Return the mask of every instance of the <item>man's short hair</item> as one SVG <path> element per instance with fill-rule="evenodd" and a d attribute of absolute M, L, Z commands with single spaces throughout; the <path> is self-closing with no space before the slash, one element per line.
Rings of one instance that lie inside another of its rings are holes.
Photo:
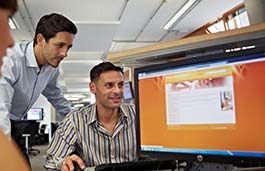
<path fill-rule="evenodd" d="M 18 7 L 17 0 L 0 0 L 0 8 L 3 9 L 7 9 L 12 11 L 12 14 L 14 14 L 17 10 Z"/>
<path fill-rule="evenodd" d="M 77 28 L 74 23 L 64 16 L 60 14 L 55 13 L 51 13 L 53 14 L 46 15 L 42 17 L 41 18 L 38 23 L 36 29 L 34 40 L 34 47 L 37 43 L 37 36 L 38 34 L 42 34 L 46 41 L 47 42 L 50 40 L 48 39 L 55 37 L 58 32 L 68 32 L 72 34 L 76 34 L 77 32 Z"/>
<path fill-rule="evenodd" d="M 102 73 L 109 71 L 117 71 L 122 73 L 123 75 L 123 71 L 121 67 L 113 65 L 111 62 L 103 62 L 99 64 L 95 66 L 94 66 L 90 72 L 90 78 L 91 82 L 93 82 L 97 81 Z"/>

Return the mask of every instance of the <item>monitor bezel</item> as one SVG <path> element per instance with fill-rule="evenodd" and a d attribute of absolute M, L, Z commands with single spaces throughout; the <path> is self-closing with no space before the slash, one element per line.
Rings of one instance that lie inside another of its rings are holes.
<path fill-rule="evenodd" d="M 139 107 L 138 84 L 138 73 L 147 72 L 154 70 L 168 69 L 171 68 L 178 67 L 186 65 L 190 65 L 198 63 L 202 63 L 220 60 L 224 60 L 226 59 L 247 56 L 262 53 L 265 55 L 264 47 L 255 47 L 257 48 L 225 53 L 204 55 L 197 57 L 180 59 L 182 60 L 171 61 L 159 64 L 151 65 L 135 68 L 134 73 L 134 86 L 136 110 L 136 124 L 137 150 L 137 154 L 139 158 L 144 157 L 156 158 L 162 160 L 179 160 L 194 161 L 198 161 L 198 156 L 202 156 L 204 162 L 219 162 L 232 164 L 236 166 L 243 166 L 247 167 L 254 166 L 265 166 L 265 157 L 234 156 L 222 155 L 203 154 L 197 153 L 184 153 L 178 152 L 174 153 L 168 152 L 161 152 L 145 151 L 141 150 L 140 141 L 141 137 L 140 136 L 140 120 Z"/>
<path fill-rule="evenodd" d="M 132 83 L 131 81 L 127 81 L 123 83 L 125 84 L 123 85 L 128 84 L 130 88 L 131 97 L 129 98 L 125 98 L 125 97 L 124 94 L 125 96 L 125 92 L 124 90 L 123 100 L 126 102 L 134 99 L 134 93 Z"/>

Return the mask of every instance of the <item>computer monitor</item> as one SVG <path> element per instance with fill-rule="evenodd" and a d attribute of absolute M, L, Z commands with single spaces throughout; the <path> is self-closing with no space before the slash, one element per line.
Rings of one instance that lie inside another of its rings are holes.
<path fill-rule="evenodd" d="M 27 118 L 25 119 L 30 120 L 34 120 L 38 121 L 43 120 L 43 108 L 31 108 L 27 113 Z"/>
<path fill-rule="evenodd" d="M 131 82 L 124 82 L 124 96 L 123 97 L 124 101 L 128 101 L 133 99 L 134 97 L 133 91 L 132 84 Z"/>
<path fill-rule="evenodd" d="M 265 138 L 264 134 L 265 126 L 265 56 L 264 49 L 261 50 L 255 49 L 227 53 L 189 58 L 151 66 L 136 68 L 134 72 L 135 90 L 135 98 L 137 122 L 137 142 L 139 155 L 149 155 L 153 157 L 164 159 L 191 160 L 197 160 L 198 156 L 205 161 L 233 163 L 235 165 L 264 165 L 265 161 Z"/>

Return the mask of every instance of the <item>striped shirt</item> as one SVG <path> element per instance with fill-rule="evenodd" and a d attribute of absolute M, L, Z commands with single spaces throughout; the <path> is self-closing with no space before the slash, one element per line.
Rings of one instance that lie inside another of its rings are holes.
<path fill-rule="evenodd" d="M 134 105 L 128 104 L 122 104 L 120 107 L 120 113 L 119 118 L 114 130 L 114 132 L 111 136 L 108 132 L 97 119 L 96 112 L 96 104 L 91 104 L 93 105 L 86 106 L 78 110 L 70 112 L 63 120 L 56 131 L 48 148 L 46 157 L 45 168 L 50 169 L 61 169 L 62 160 L 66 157 L 74 153 L 81 157 L 87 167 L 96 166 L 105 163 L 118 163 L 136 160 L 136 147 L 135 112 Z"/>

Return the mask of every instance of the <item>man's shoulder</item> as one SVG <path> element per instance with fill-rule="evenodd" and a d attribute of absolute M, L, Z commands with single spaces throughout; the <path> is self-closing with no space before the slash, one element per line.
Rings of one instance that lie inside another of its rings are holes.
<path fill-rule="evenodd" d="M 16 58 L 20 58 L 24 57 L 24 52 L 25 48 L 29 42 L 21 42 L 19 43 L 15 43 L 15 44 L 12 48 L 8 48 L 7 51 L 7 56 L 13 57 L 14 59 Z"/>
<path fill-rule="evenodd" d="M 121 106 L 121 108 L 135 108 L 135 105 L 130 103 L 122 103 Z"/>
<path fill-rule="evenodd" d="M 125 115 L 133 117 L 135 114 L 135 105 L 133 104 L 126 103 L 122 103 L 120 107 L 123 112 Z"/>
<path fill-rule="evenodd" d="M 92 107 L 94 105 L 87 105 L 89 106 L 85 106 L 77 109 L 72 110 L 71 112 L 66 115 L 63 121 L 66 122 L 70 122 L 74 125 L 78 127 L 78 125 L 88 124 L 92 122 L 93 122 L 93 116 L 91 111 L 93 110 Z"/>
<path fill-rule="evenodd" d="M 91 104 L 89 105 L 75 109 L 71 111 L 68 115 L 69 117 L 73 117 L 73 116 L 81 118 L 86 118 L 89 114 L 90 116 L 92 109 L 93 111 L 94 104 Z"/>
<path fill-rule="evenodd" d="M 8 48 L 7 50 L 7 54 L 5 58 L 4 57 L 4 61 L 10 65 L 10 63 L 15 63 L 13 64 L 21 63 L 21 61 L 25 60 L 25 56 L 24 54 L 23 47 L 26 46 L 26 42 L 22 42 L 20 43 L 16 43 L 12 48 Z"/>

